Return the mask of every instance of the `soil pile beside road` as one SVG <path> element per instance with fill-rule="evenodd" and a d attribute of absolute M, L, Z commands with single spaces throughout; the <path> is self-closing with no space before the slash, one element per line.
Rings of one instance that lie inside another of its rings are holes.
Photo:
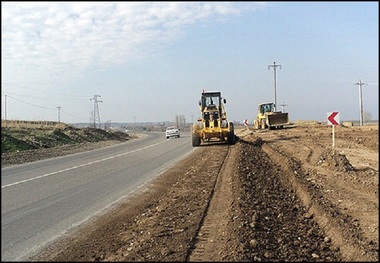
<path fill-rule="evenodd" d="M 2 167 L 29 162 L 71 154 L 83 151 L 87 151 L 130 140 L 134 137 L 124 132 L 90 128 L 76 128 L 72 126 L 63 124 L 52 125 L 36 126 L 38 124 L 23 124 L 23 126 L 17 126 L 5 128 L 2 127 Z"/>

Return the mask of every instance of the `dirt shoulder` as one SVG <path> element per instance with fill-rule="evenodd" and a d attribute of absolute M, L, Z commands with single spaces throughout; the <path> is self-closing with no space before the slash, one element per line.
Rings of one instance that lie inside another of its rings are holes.
<path fill-rule="evenodd" d="M 65 261 L 378 261 L 378 127 L 335 128 L 335 147 L 331 148 L 331 126 L 310 123 L 280 130 L 236 130 L 239 140 L 235 145 L 222 145 L 218 144 L 199 147 L 194 153 L 160 176 L 142 193 L 108 214 L 95 219 L 69 233 L 30 260 Z"/>
<path fill-rule="evenodd" d="M 297 126 L 285 130 L 269 131 L 259 131 L 244 137 L 248 140 L 263 139 L 262 149 L 279 168 L 283 174 L 280 177 L 284 185 L 288 185 L 293 188 L 307 210 L 309 215 L 313 217 L 331 240 L 334 246 L 338 248 L 344 261 L 372 261 L 378 259 L 378 168 L 378 126 L 356 127 L 349 128 L 341 126 L 335 127 L 335 147 L 332 147 L 332 127 L 319 124 Z"/>

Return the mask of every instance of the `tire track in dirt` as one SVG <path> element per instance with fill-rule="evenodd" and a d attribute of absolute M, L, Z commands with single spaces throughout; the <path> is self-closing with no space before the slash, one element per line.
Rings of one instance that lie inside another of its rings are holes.
<path fill-rule="evenodd" d="M 219 244 L 224 244 L 227 239 L 229 238 L 227 230 L 227 226 L 229 222 L 231 213 L 230 210 L 232 198 L 232 177 L 235 158 L 230 158 L 232 150 L 235 154 L 236 149 L 232 146 L 228 146 L 228 152 L 219 171 L 217 179 L 209 205 L 203 219 L 193 246 L 188 256 L 186 261 L 195 261 L 199 262 L 216 261 L 221 261 L 220 256 L 225 249 L 225 248 Z"/>

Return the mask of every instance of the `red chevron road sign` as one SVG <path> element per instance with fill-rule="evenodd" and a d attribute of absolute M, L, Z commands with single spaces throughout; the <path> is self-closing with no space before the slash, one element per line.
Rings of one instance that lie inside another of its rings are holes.
<path fill-rule="evenodd" d="M 327 115 L 328 125 L 338 125 L 340 124 L 339 117 L 339 112 L 328 112 Z"/>

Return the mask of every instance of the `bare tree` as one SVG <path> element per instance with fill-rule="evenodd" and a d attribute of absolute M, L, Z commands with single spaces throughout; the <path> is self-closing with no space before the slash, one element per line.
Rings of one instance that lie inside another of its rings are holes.
<path fill-rule="evenodd" d="M 366 121 L 367 125 L 372 119 L 372 114 L 370 112 L 366 111 L 363 113 L 363 119 L 365 123 Z"/>
<path fill-rule="evenodd" d="M 177 127 L 180 128 L 184 127 L 186 124 L 185 116 L 183 115 L 176 115 L 175 118 L 175 122 Z"/>

